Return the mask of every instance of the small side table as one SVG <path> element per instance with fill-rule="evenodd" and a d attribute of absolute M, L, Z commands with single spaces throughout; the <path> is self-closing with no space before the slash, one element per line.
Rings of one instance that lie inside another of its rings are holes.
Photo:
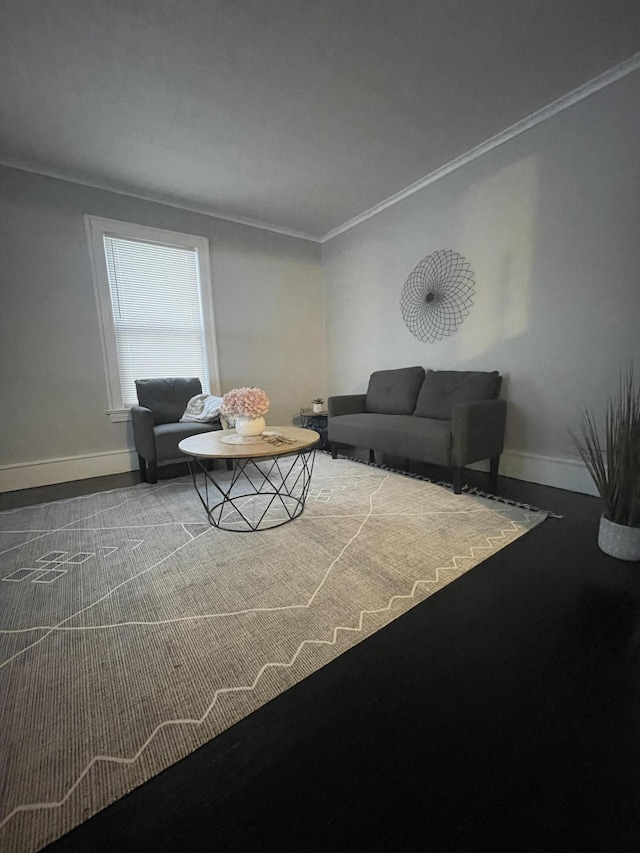
<path fill-rule="evenodd" d="M 323 410 L 319 412 L 315 412 L 311 409 L 302 408 L 299 412 L 300 424 L 302 428 L 315 430 L 320 436 L 320 441 L 318 445 L 318 449 L 326 450 L 329 449 L 328 434 L 328 410 Z"/>

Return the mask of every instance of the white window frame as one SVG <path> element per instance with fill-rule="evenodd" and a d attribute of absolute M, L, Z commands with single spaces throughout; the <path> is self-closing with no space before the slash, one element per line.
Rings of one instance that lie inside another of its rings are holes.
<path fill-rule="evenodd" d="M 101 340 L 108 396 L 108 415 L 113 423 L 131 420 L 130 408 L 123 404 L 117 352 L 116 335 L 104 243 L 104 236 L 113 236 L 195 249 L 198 269 L 206 353 L 210 388 L 204 391 L 220 395 L 220 381 L 215 329 L 209 248 L 209 243 L 206 238 L 85 214 L 85 220 L 101 334 Z"/>

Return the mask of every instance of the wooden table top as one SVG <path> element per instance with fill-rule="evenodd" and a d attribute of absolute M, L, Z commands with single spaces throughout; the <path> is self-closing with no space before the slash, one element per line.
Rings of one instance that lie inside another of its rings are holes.
<path fill-rule="evenodd" d="M 320 439 L 320 435 L 314 430 L 283 426 L 275 426 L 266 428 L 265 434 L 274 433 L 280 434 L 286 438 L 294 439 L 295 443 L 284 443 L 278 446 L 263 440 L 245 444 L 229 444 L 222 441 L 223 438 L 236 435 L 235 429 L 219 430 L 193 435 L 179 442 L 178 449 L 189 456 L 204 458 L 222 459 L 272 457 L 300 451 L 312 446 Z"/>

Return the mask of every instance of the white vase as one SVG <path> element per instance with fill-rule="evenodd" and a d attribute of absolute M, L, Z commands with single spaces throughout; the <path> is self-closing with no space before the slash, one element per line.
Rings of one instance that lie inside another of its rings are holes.
<path fill-rule="evenodd" d="M 247 416 L 242 415 L 236 416 L 235 423 L 235 429 L 237 433 L 242 436 L 254 436 L 262 434 L 266 426 L 265 418 L 261 416 L 256 418 L 254 418 Z"/>
<path fill-rule="evenodd" d="M 319 413 L 323 411 L 323 404 L 313 403 L 313 412 L 315 413 Z"/>
<path fill-rule="evenodd" d="M 640 528 L 617 524 L 609 520 L 603 515 L 600 521 L 598 544 L 602 552 L 619 559 L 629 561 L 640 561 Z"/>

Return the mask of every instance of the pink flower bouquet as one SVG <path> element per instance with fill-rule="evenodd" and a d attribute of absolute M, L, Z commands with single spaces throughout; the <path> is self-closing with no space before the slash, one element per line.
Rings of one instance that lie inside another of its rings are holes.
<path fill-rule="evenodd" d="M 268 412 L 270 401 L 264 390 L 256 387 L 245 387 L 233 389 L 222 397 L 221 413 L 228 417 L 235 418 L 241 416 L 253 418 L 257 418 Z"/>

